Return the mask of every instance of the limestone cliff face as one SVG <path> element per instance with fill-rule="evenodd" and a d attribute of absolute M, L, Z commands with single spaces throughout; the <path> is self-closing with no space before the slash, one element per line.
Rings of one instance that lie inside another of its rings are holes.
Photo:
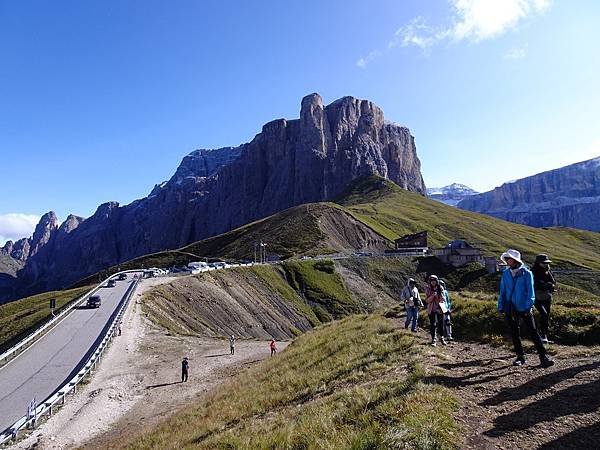
<path fill-rule="evenodd" d="M 300 118 L 291 120 L 280 119 L 267 123 L 251 142 L 239 146 L 212 150 L 197 150 L 185 157 L 170 181 L 155 186 L 149 196 L 125 206 L 112 202 L 101 205 L 93 216 L 85 220 L 71 217 L 59 227 L 49 218 L 42 226 L 34 248 L 19 276 L 21 291 L 40 290 L 65 286 L 93 272 L 147 253 L 178 247 L 212 236 L 299 204 L 336 199 L 356 178 L 375 174 L 390 179 L 403 188 L 424 194 L 425 189 L 413 136 L 407 128 L 386 122 L 382 110 L 369 101 L 345 97 L 325 107 L 319 94 L 312 94 L 302 99 Z"/>
<path fill-rule="evenodd" d="M 536 175 L 505 184 L 488 192 L 466 198 L 458 204 L 460 208 L 491 215 L 505 220 L 537 227 L 554 226 L 572 227 L 594 231 L 600 231 L 600 158 L 593 159 Z"/>

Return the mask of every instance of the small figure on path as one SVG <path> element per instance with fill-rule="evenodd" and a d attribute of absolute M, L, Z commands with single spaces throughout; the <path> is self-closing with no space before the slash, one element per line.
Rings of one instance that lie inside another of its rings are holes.
<path fill-rule="evenodd" d="M 118 327 L 118 336 L 121 336 L 122 332 L 122 321 L 120 321 Z"/>
<path fill-rule="evenodd" d="M 438 335 L 443 346 L 447 344 L 443 334 L 443 324 L 445 303 L 438 277 L 435 275 L 430 275 L 427 283 L 425 287 L 425 291 L 428 315 L 430 320 L 430 332 L 432 340 L 430 345 L 436 346 Z"/>
<path fill-rule="evenodd" d="M 442 294 L 444 298 L 445 311 L 444 312 L 444 335 L 447 341 L 453 341 L 452 333 L 452 329 L 451 314 L 452 304 L 450 296 L 445 283 L 442 279 L 439 282 L 442 290 Z"/>
<path fill-rule="evenodd" d="M 230 347 L 230 354 L 233 355 L 235 354 L 235 345 L 236 339 L 234 335 L 233 334 L 229 337 Z"/>
<path fill-rule="evenodd" d="M 556 285 L 556 281 L 551 271 L 550 266 L 551 261 L 546 254 L 541 254 L 537 256 L 532 269 L 534 279 L 535 299 L 534 304 L 540 315 L 540 331 L 541 339 L 544 344 L 548 344 L 549 320 L 552 300 Z"/>
<path fill-rule="evenodd" d="M 277 345 L 275 339 L 272 339 L 269 345 L 271 354 L 271 357 L 275 355 L 277 352 Z"/>
<path fill-rule="evenodd" d="M 413 278 L 409 278 L 408 282 L 401 292 L 401 298 L 404 302 L 406 313 L 405 329 L 408 329 L 409 325 L 411 326 L 411 332 L 417 332 L 417 325 L 419 308 L 423 306 L 419 292 L 416 286 L 416 282 Z"/>
<path fill-rule="evenodd" d="M 498 311 L 505 314 L 508 325 L 511 331 L 514 348 L 517 357 L 513 363 L 516 367 L 526 364 L 524 352 L 520 336 L 520 322 L 523 321 L 534 343 L 539 356 L 542 367 L 551 367 L 555 362 L 548 358 L 546 350 L 538 333 L 533 315 L 531 311 L 535 301 L 533 273 L 522 263 L 520 251 L 509 249 L 499 258 L 509 266 L 502 273 L 498 302 Z"/>
<path fill-rule="evenodd" d="M 182 361 L 182 368 L 181 366 L 182 373 L 181 378 L 182 378 L 181 382 L 187 382 L 188 380 L 189 363 L 187 357 L 184 357 Z"/>

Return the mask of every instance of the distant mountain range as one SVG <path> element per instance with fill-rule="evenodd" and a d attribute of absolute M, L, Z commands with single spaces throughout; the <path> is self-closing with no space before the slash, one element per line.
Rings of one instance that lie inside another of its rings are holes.
<path fill-rule="evenodd" d="M 538 227 L 549 227 L 553 226 L 570 227 L 593 231 L 600 231 L 600 157 L 596 158 L 503 184 L 491 191 L 467 197 L 458 203 L 459 208 L 486 214 L 513 222 Z"/>
<path fill-rule="evenodd" d="M 354 180 L 371 175 L 387 178 L 406 190 L 424 194 L 425 188 L 413 136 L 407 128 L 385 121 L 382 110 L 369 101 L 346 96 L 324 107 L 319 94 L 310 94 L 301 101 L 300 118 L 291 120 L 279 119 L 267 123 L 251 142 L 239 146 L 210 150 L 197 150 L 186 156 L 171 179 L 155 186 L 148 196 L 123 207 L 113 201 L 100 205 L 94 214 L 86 219 L 71 215 L 60 225 L 54 212 L 49 212 L 42 217 L 32 237 L 8 243 L 0 249 L 0 298 L 10 298 L 63 287 L 107 267 L 156 251 L 179 248 L 187 244 L 228 231 L 245 224 L 300 204 L 337 199 Z"/>
<path fill-rule="evenodd" d="M 451 206 L 456 206 L 460 201 L 469 196 L 477 194 L 478 192 L 465 185 L 457 183 L 452 184 L 441 188 L 427 188 L 427 196 L 432 199 L 436 200 Z"/>

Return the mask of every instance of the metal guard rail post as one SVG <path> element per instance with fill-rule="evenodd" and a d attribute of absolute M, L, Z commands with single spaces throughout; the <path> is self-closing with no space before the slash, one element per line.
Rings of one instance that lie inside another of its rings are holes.
<path fill-rule="evenodd" d="M 11 439 L 16 440 L 18 432 L 26 427 L 35 426 L 35 422 L 45 414 L 52 415 L 52 407 L 58 403 L 64 404 L 66 399 L 66 395 L 71 392 L 75 393 L 77 385 L 83 380 L 85 376 L 93 370 L 96 366 L 107 345 L 118 330 L 118 326 L 136 288 L 141 279 L 141 274 L 130 286 L 126 292 L 118 311 L 100 343 L 94 352 L 76 375 L 61 386 L 56 393 L 43 401 L 35 410 L 32 419 L 25 415 L 6 430 L 0 434 L 0 446 Z M 85 297 L 94 291 L 90 291 Z"/>

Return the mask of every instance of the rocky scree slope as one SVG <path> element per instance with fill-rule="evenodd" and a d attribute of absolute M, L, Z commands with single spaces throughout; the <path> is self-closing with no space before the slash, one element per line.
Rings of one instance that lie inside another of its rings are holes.
<path fill-rule="evenodd" d="M 280 119 L 267 123 L 252 141 L 238 147 L 196 151 L 187 156 L 170 180 L 154 187 L 150 195 L 125 206 L 112 202 L 101 205 L 91 217 L 84 220 L 70 215 L 66 225 L 56 226 L 54 213 L 47 214 L 38 227 L 45 237 L 41 246 L 33 238 L 28 241 L 30 251 L 24 255 L 25 267 L 19 271 L 16 292 L 24 294 L 65 286 L 103 268 L 149 253 L 182 246 L 229 230 L 293 206 L 305 203 L 330 200 L 339 196 L 354 179 L 374 174 L 391 180 L 403 188 L 423 194 L 425 189 L 413 136 L 408 129 L 385 121 L 382 110 L 369 101 L 345 97 L 325 106 L 319 94 L 311 94 L 302 100 L 300 118 L 292 120 Z"/>
<path fill-rule="evenodd" d="M 483 213 L 509 221 L 537 227 L 548 227 L 555 226 L 570 227 L 593 231 L 600 231 L 600 157 L 504 184 L 491 191 L 465 198 L 457 206 L 466 210 Z"/>

